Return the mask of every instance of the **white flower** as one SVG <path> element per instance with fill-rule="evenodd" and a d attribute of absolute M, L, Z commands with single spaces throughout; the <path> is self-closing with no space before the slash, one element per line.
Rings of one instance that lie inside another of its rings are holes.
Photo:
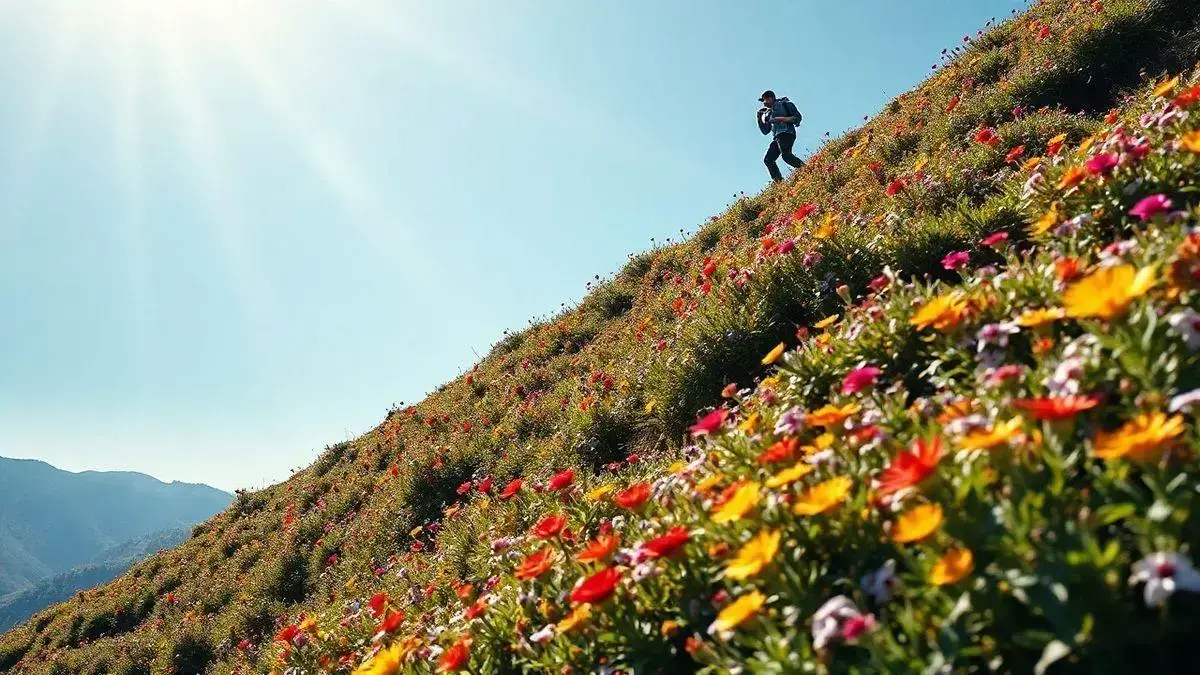
<path fill-rule="evenodd" d="M 1051 377 L 1046 382 L 1047 388 L 1052 395 L 1059 396 L 1078 394 L 1080 390 L 1080 380 L 1084 374 L 1084 361 L 1079 357 L 1065 359 L 1059 363 Z"/>
<path fill-rule="evenodd" d="M 548 624 L 529 636 L 529 641 L 535 644 L 541 644 L 548 641 L 554 637 L 556 630 L 556 624 Z"/>
<path fill-rule="evenodd" d="M 1188 308 L 1168 316 L 1168 322 L 1172 328 L 1184 338 L 1190 350 L 1195 351 L 1200 350 L 1200 313 Z"/>
<path fill-rule="evenodd" d="M 815 649 L 821 650 L 832 641 L 838 639 L 848 642 L 853 642 L 864 632 L 870 630 L 874 625 L 874 616 L 860 612 L 854 602 L 845 596 L 839 595 L 829 600 L 814 614 L 812 627 L 813 643 Z"/>
<path fill-rule="evenodd" d="M 1020 332 L 1019 327 L 1013 322 L 1000 322 L 986 325 L 979 329 L 976 335 L 977 343 L 977 349 L 980 353 L 992 346 L 1000 348 L 1008 347 L 1009 337 Z"/>
<path fill-rule="evenodd" d="M 877 570 L 864 575 L 861 580 L 863 591 L 877 603 L 882 604 L 890 600 L 894 591 L 900 586 L 900 582 L 896 575 L 896 561 L 889 559 Z"/>
<path fill-rule="evenodd" d="M 1199 388 L 1174 396 L 1170 401 L 1168 406 L 1169 412 L 1178 412 L 1184 410 L 1188 410 L 1200 403 L 1200 388 Z"/>
<path fill-rule="evenodd" d="M 1172 552 L 1156 552 L 1147 556 L 1133 565 L 1130 585 L 1145 582 L 1144 599 L 1148 607 L 1160 607 L 1169 596 L 1177 590 L 1200 592 L 1200 575 L 1186 556 Z"/>
<path fill-rule="evenodd" d="M 777 420 L 774 429 L 775 435 L 793 435 L 799 432 L 803 428 L 805 421 L 805 415 L 803 410 L 797 406 L 784 412 Z"/>

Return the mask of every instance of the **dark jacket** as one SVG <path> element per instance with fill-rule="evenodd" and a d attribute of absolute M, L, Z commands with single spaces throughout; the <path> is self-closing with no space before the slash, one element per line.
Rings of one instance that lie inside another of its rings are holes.
<path fill-rule="evenodd" d="M 776 98 L 772 107 L 759 109 L 758 118 L 758 123 L 761 133 L 765 135 L 769 133 L 776 135 L 787 133 L 795 135 L 796 131 L 796 124 L 800 121 L 801 115 L 796 106 L 786 97 Z M 776 117 L 794 117 L 797 123 L 789 123 L 775 124 L 770 121 Z"/>

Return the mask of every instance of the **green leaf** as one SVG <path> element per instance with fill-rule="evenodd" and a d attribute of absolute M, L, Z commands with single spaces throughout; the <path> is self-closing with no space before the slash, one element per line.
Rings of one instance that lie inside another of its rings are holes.
<path fill-rule="evenodd" d="M 1137 510 L 1136 505 L 1131 503 L 1117 503 L 1115 504 L 1108 504 L 1100 507 L 1096 510 L 1095 519 L 1098 525 L 1104 526 L 1135 515 Z"/>

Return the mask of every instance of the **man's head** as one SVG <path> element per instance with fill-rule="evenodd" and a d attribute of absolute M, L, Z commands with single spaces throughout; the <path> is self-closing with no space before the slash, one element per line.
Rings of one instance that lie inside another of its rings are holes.
<path fill-rule="evenodd" d="M 770 90 L 766 90 L 761 96 L 759 100 L 765 105 L 769 107 L 773 105 L 776 99 L 776 96 L 774 92 Z"/>

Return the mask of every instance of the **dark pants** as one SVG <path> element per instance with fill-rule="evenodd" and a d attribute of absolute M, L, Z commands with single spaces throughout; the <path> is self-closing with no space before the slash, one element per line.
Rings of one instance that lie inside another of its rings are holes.
<path fill-rule="evenodd" d="M 796 168 L 804 166 L 803 162 L 792 153 L 792 147 L 796 139 L 795 134 L 783 133 L 775 136 L 765 155 L 764 160 L 773 181 L 781 181 L 783 178 L 775 161 L 781 157 L 789 165 Z"/>

